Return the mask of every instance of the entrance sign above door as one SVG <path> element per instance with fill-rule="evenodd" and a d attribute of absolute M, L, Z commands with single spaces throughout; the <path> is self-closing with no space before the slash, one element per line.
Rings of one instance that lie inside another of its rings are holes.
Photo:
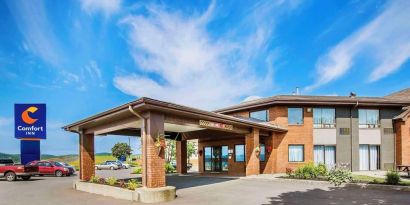
<path fill-rule="evenodd" d="M 199 120 L 199 125 L 205 127 L 209 127 L 222 129 L 229 130 L 233 130 L 233 125 L 226 124 L 222 123 L 214 122 L 203 120 Z"/>

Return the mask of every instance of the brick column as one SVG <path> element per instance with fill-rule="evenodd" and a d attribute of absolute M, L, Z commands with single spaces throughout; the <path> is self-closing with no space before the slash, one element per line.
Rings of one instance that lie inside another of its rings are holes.
<path fill-rule="evenodd" d="M 80 180 L 89 180 L 91 176 L 95 175 L 95 163 L 94 142 L 94 135 L 92 134 L 80 134 L 80 148 L 79 152 L 80 168 Z"/>
<path fill-rule="evenodd" d="M 255 149 L 259 144 L 259 130 L 255 128 L 253 128 L 251 133 L 247 134 L 245 137 L 246 157 L 246 176 L 253 175 L 258 175 L 260 172 L 260 162 L 258 154 Z"/>
<path fill-rule="evenodd" d="M 153 188 L 162 187 L 166 186 L 165 171 L 165 148 L 164 129 L 164 115 L 156 113 L 150 112 L 145 115 L 146 119 L 143 126 L 142 130 L 143 146 L 143 152 L 142 177 L 143 185 L 148 188 Z M 161 136 L 161 143 L 162 149 L 158 154 L 158 147 L 155 146 L 155 142 L 156 142 L 159 135 Z M 145 130 L 143 129 L 145 125 Z"/>
<path fill-rule="evenodd" d="M 176 141 L 176 168 L 178 173 L 182 174 L 186 174 L 187 172 L 187 141 L 182 139 L 180 140 L 182 141 Z"/>

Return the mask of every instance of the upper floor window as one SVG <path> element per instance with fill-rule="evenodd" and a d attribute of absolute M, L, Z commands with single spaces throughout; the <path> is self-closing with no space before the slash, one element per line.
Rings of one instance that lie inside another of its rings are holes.
<path fill-rule="evenodd" d="M 303 108 L 288 108 L 288 124 L 293 125 L 299 125 L 303 124 Z"/>
<path fill-rule="evenodd" d="M 335 128 L 335 109 L 333 108 L 313 108 L 314 127 L 315 128 Z"/>
<path fill-rule="evenodd" d="M 266 110 L 262 110 L 258 111 L 250 112 L 250 118 L 252 118 L 260 120 L 266 122 L 268 121 L 268 111 Z"/>
<path fill-rule="evenodd" d="M 359 109 L 359 128 L 378 128 L 379 126 L 379 110 L 375 109 Z"/>

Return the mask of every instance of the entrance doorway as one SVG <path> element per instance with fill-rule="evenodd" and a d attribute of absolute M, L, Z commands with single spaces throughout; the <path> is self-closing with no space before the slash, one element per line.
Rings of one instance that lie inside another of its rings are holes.
<path fill-rule="evenodd" d="M 204 147 L 204 170 L 208 172 L 217 172 L 228 171 L 228 146 L 213 146 L 211 147 Z"/>

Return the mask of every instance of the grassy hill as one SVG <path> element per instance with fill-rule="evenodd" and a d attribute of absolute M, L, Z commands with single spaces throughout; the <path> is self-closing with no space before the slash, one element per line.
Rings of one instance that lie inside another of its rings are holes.
<path fill-rule="evenodd" d="M 42 160 L 48 160 L 61 162 L 65 162 L 76 167 L 78 171 L 79 165 L 79 160 L 78 155 L 74 154 L 68 155 L 59 155 L 61 156 L 45 154 L 40 156 Z M 96 153 L 95 156 L 95 163 L 98 164 L 108 160 L 117 160 L 110 154 L 112 153 Z M 15 163 L 19 163 L 20 161 L 20 154 L 12 154 L 0 153 L 0 158 L 3 159 L 12 159 Z M 139 156 L 135 155 L 134 154 L 133 158 L 139 158 Z"/>

